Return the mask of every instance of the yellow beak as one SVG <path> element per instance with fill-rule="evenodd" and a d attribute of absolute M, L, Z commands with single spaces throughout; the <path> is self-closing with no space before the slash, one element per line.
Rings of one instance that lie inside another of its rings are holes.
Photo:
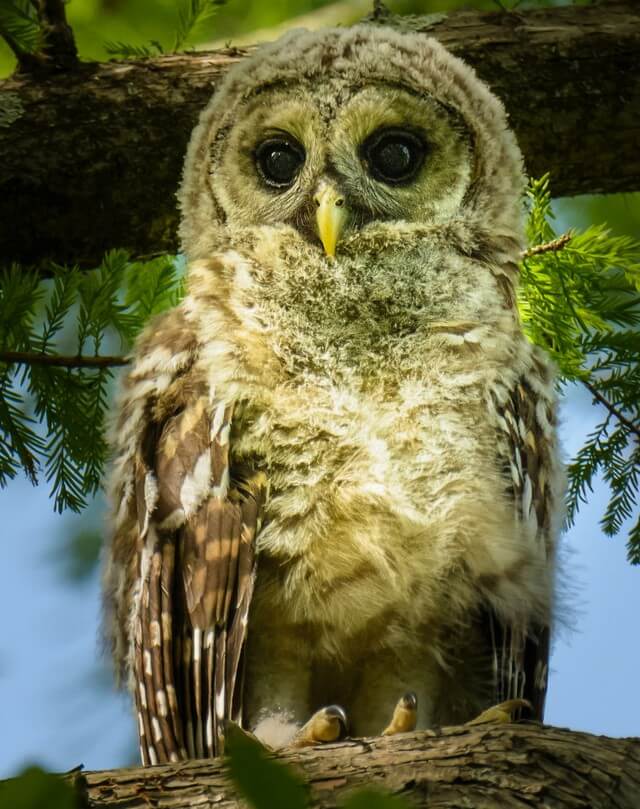
<path fill-rule="evenodd" d="M 343 196 L 336 191 L 330 184 L 323 183 L 314 198 L 317 207 L 316 216 L 318 235 L 328 256 L 334 257 L 336 246 L 347 222 L 348 214 Z"/>

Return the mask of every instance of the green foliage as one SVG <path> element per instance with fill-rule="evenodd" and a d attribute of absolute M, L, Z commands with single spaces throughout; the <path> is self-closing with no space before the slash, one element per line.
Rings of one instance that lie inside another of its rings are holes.
<path fill-rule="evenodd" d="M 51 267 L 52 280 L 42 281 L 34 274 L 13 266 L 0 274 L 0 436 L 0 485 L 4 486 L 22 468 L 35 484 L 41 471 L 50 486 L 56 510 L 80 510 L 100 485 L 106 455 L 105 420 L 111 389 L 113 367 L 90 367 L 91 357 L 101 357 L 103 346 L 117 344 L 119 350 L 126 350 L 149 317 L 175 304 L 182 292 L 175 260 L 166 256 L 145 264 L 129 262 L 127 254 L 119 250 L 108 253 L 99 269 L 84 273 L 75 268 Z M 2 361 L 3 352 L 24 352 L 30 361 L 22 363 Z M 63 356 L 66 348 L 67 367 L 43 364 L 41 358 Z"/>
<path fill-rule="evenodd" d="M 15 778 L 0 783 L 0 806 L 15 809 L 69 809 L 75 809 L 78 805 L 78 798 L 73 788 L 58 776 L 46 772 L 38 767 L 33 766 L 26 769 Z"/>
<path fill-rule="evenodd" d="M 571 239 L 562 249 L 530 256 L 522 263 L 520 310 L 528 336 L 548 351 L 560 370 L 562 382 L 577 382 L 585 385 L 603 410 L 603 419 L 569 465 L 568 522 L 574 521 L 580 502 L 585 502 L 596 475 L 601 473 L 610 490 L 609 503 L 600 523 L 607 536 L 619 533 L 625 521 L 636 516 L 628 538 L 629 560 L 640 564 L 640 518 L 637 514 L 640 461 L 640 243 L 626 236 L 614 236 L 602 225 L 592 225 L 582 232 L 571 234 Z M 528 239 L 531 246 L 548 243 L 556 239 L 547 177 L 531 183 L 529 191 Z"/>
<path fill-rule="evenodd" d="M 234 725 L 230 724 L 227 733 L 227 748 L 229 773 L 238 790 L 253 809 L 306 809 L 311 805 L 307 788 L 304 783 L 288 766 L 268 756 L 264 747 Z M 346 809 L 408 809 L 408 804 L 400 799 L 373 789 L 355 791 L 342 805 Z"/>
<path fill-rule="evenodd" d="M 178 7 L 178 23 L 173 46 L 173 52 L 182 50 L 189 39 L 196 35 L 198 31 L 204 28 L 217 13 L 220 6 L 224 4 L 225 0 L 180 0 Z"/>
<path fill-rule="evenodd" d="M 177 21 L 172 46 L 168 52 L 175 53 L 185 49 L 189 42 L 199 33 L 204 30 L 226 0 L 179 0 L 177 7 Z M 145 58 L 165 53 L 165 49 L 158 40 L 151 40 L 148 46 L 140 45 L 129 45 L 119 41 L 105 41 L 104 46 L 106 51 L 109 55 L 128 59 Z"/>
<path fill-rule="evenodd" d="M 118 57 L 126 59 L 136 59 L 147 58 L 165 53 L 161 43 L 156 40 L 150 41 L 149 46 L 128 44 L 118 41 L 105 40 L 104 45 L 105 51 L 109 56 Z"/>
<path fill-rule="evenodd" d="M 40 44 L 41 36 L 40 28 L 35 7 L 29 0 L 4 0 L 0 6 L 0 36 L 10 41 L 23 52 L 34 52 Z"/>
<path fill-rule="evenodd" d="M 268 757 L 264 747 L 231 723 L 227 730 L 227 745 L 229 773 L 239 791 L 255 809 L 305 809 L 308 805 L 307 790 L 302 780 L 287 766 Z"/>

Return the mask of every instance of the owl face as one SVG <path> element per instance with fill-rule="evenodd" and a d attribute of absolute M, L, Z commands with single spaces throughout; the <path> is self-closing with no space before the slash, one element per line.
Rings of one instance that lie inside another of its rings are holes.
<path fill-rule="evenodd" d="M 229 131 L 214 180 L 229 226 L 288 225 L 332 257 L 344 239 L 374 223 L 398 221 L 428 223 L 447 220 L 458 210 L 470 181 L 473 161 L 470 136 L 459 116 L 430 97 L 421 97 L 387 83 L 356 88 L 339 77 L 315 87 L 304 81 L 291 87 L 269 89 L 254 96 L 243 108 L 243 116 Z"/>
<path fill-rule="evenodd" d="M 317 32 L 293 31 L 231 69 L 202 116 L 189 145 L 180 200 L 183 214 L 181 232 L 184 251 L 190 259 L 204 258 L 234 243 L 230 235 L 256 227 L 286 228 L 322 254 L 340 256 L 342 244 L 376 226 L 397 223 L 430 226 L 456 221 L 521 238 L 520 196 L 523 184 L 521 157 L 501 104 L 466 65 L 446 51 L 439 43 L 420 34 L 403 34 L 385 27 L 363 25 Z"/>

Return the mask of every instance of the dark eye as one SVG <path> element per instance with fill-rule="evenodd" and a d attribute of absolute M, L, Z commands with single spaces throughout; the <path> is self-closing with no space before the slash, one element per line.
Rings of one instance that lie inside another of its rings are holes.
<path fill-rule="evenodd" d="M 415 134 L 409 131 L 393 129 L 385 129 L 374 133 L 362 145 L 362 156 L 371 174 L 375 179 L 388 184 L 397 185 L 408 184 L 416 175 L 424 160 L 426 148 L 423 140 Z"/>
<path fill-rule="evenodd" d="M 290 138 L 274 137 L 266 140 L 258 145 L 255 151 L 255 159 L 258 170 L 262 178 L 269 186 L 277 188 L 284 188 L 291 185 L 305 161 L 305 151 L 301 144 Z"/>

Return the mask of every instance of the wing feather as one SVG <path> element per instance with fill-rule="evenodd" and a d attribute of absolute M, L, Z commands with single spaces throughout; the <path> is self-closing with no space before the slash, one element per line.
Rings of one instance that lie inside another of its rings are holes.
<path fill-rule="evenodd" d="M 547 566 L 552 564 L 555 539 L 553 516 L 558 507 L 556 491 L 552 483 L 559 478 L 555 433 L 555 404 L 551 374 L 543 356 L 533 352 L 530 369 L 510 389 L 493 395 L 492 407 L 497 411 L 498 446 L 506 471 L 507 487 L 519 520 L 528 523 L 529 532 L 534 538 L 539 556 Z M 527 699 L 532 705 L 532 718 L 542 720 L 547 686 L 550 628 L 547 620 L 528 625 L 506 623 L 490 610 L 487 617 L 493 660 L 495 702 L 513 699 Z"/>
<path fill-rule="evenodd" d="M 117 509 L 116 528 L 105 575 L 106 606 L 116 619 L 112 623 L 114 654 L 129 675 L 136 702 L 141 753 L 143 764 L 163 763 L 188 757 L 219 755 L 223 750 L 225 721 L 242 718 L 237 709 L 242 705 L 242 659 L 255 574 L 254 545 L 266 480 L 252 470 L 231 470 L 230 443 L 234 403 L 213 396 L 197 363 L 198 346 L 183 312 L 177 309 L 155 322 L 139 343 L 136 362 L 126 381 L 117 429 L 115 470 L 112 476 L 112 496 Z"/>

